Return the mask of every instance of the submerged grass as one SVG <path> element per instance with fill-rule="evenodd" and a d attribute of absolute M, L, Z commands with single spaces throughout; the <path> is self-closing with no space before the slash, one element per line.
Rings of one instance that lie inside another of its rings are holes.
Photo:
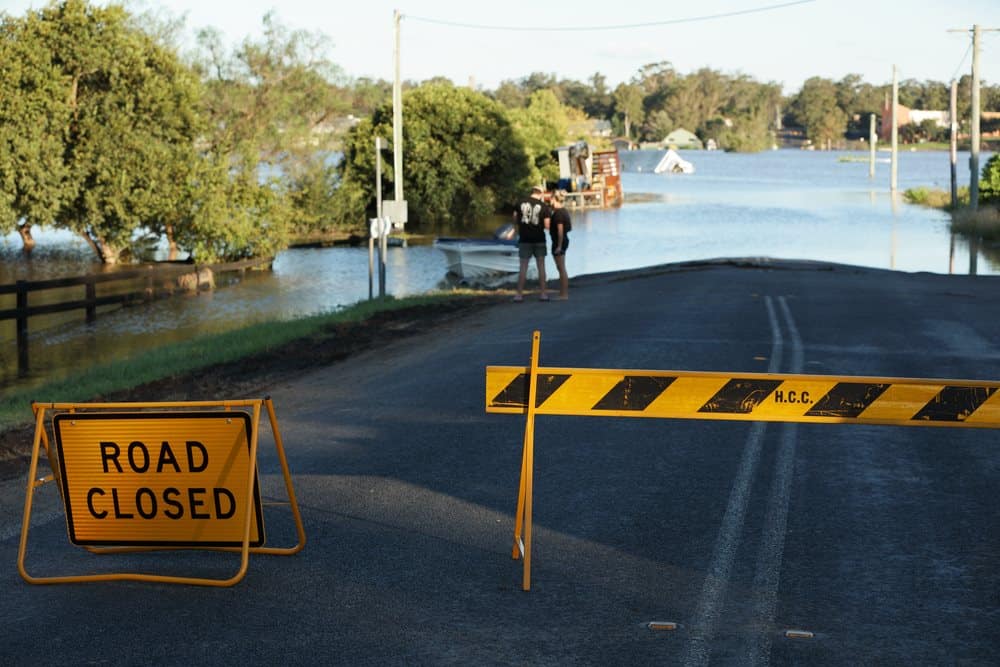
<path fill-rule="evenodd" d="M 986 241 L 1000 241 L 1000 208 L 987 204 L 982 204 L 974 211 L 968 208 L 970 194 L 969 188 L 962 186 L 957 190 L 958 208 L 952 208 L 950 192 L 942 189 L 921 187 L 905 190 L 903 195 L 906 202 L 947 211 L 951 213 L 951 232 L 978 237 Z"/>
<path fill-rule="evenodd" d="M 390 298 L 361 302 L 339 311 L 292 320 L 261 323 L 230 331 L 200 337 L 147 350 L 134 357 L 95 366 L 69 376 L 28 388 L 14 390 L 0 397 L 0 430 L 26 423 L 31 417 L 29 406 L 33 400 L 57 402 L 83 402 L 101 396 L 129 390 L 150 382 L 191 372 L 218 364 L 234 361 L 319 334 L 335 325 L 360 322 L 378 313 L 463 300 L 481 294 L 471 290 L 456 290 L 398 299 Z"/>
<path fill-rule="evenodd" d="M 918 187 L 903 191 L 904 200 L 910 203 L 940 209 L 951 210 L 951 196 L 950 191 L 937 188 Z M 967 206 L 969 202 L 969 188 L 966 186 L 960 186 L 957 191 L 958 206 Z"/>
<path fill-rule="evenodd" d="M 1000 209 L 992 206 L 981 206 L 977 210 L 961 209 L 952 213 L 952 230 L 959 233 L 978 236 L 987 241 L 993 241 L 1000 240 Z"/>

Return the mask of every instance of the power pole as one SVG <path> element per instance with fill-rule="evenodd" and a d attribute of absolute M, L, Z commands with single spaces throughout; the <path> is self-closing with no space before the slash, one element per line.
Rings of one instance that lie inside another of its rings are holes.
<path fill-rule="evenodd" d="M 876 145 L 877 143 L 876 122 L 876 118 L 874 113 L 870 114 L 869 133 L 869 179 L 874 179 L 875 173 Z"/>
<path fill-rule="evenodd" d="M 893 65 L 892 91 L 891 124 L 891 160 L 890 183 L 890 191 L 893 195 L 897 192 L 898 174 L 898 117 L 897 113 L 898 103 L 898 71 L 897 66 Z"/>
<path fill-rule="evenodd" d="M 400 22 L 402 16 L 398 10 L 394 10 L 394 74 L 393 97 L 393 149 L 394 153 L 393 174 L 395 202 L 403 202 L 402 136 L 402 100 L 400 72 Z"/>
<path fill-rule="evenodd" d="M 979 67 L 980 45 L 980 27 L 977 23 L 973 28 L 973 43 L 971 108 L 970 187 L 970 207 L 975 211 L 978 206 L 979 159 L 981 139 L 980 130 L 980 88 Z"/>
<path fill-rule="evenodd" d="M 995 32 L 1000 30 L 995 28 L 985 29 L 976 24 L 972 28 L 972 64 L 970 138 L 971 143 L 969 164 L 970 172 L 970 206 L 974 211 L 978 206 L 979 159 L 981 144 L 980 121 L 980 62 L 981 36 L 982 32 Z M 968 32 L 963 29 L 955 29 L 948 32 Z"/>
<path fill-rule="evenodd" d="M 958 202 L 957 191 L 957 138 L 959 125 L 957 119 L 957 80 L 952 80 L 950 88 L 950 103 L 949 110 L 950 132 L 950 170 L 951 202 L 952 210 L 956 210 Z"/>

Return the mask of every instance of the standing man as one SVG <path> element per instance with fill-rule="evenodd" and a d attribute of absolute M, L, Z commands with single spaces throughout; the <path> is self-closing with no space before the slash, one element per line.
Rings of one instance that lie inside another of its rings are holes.
<path fill-rule="evenodd" d="M 530 197 L 522 200 L 517 205 L 513 214 L 518 224 L 519 239 L 518 244 L 520 264 L 515 302 L 523 302 L 523 293 L 529 261 L 534 256 L 537 265 L 540 289 L 540 301 L 548 301 L 545 272 L 546 243 L 545 232 L 549 227 L 551 211 L 543 199 L 543 187 L 535 185 Z"/>
<path fill-rule="evenodd" d="M 551 200 L 552 208 L 549 227 L 552 246 L 552 253 L 559 275 L 559 293 L 558 300 L 564 300 L 568 299 L 569 280 L 565 262 L 565 256 L 569 243 L 568 232 L 572 229 L 571 219 L 565 207 L 565 201 L 567 194 L 565 190 L 559 189 L 554 192 Z"/>

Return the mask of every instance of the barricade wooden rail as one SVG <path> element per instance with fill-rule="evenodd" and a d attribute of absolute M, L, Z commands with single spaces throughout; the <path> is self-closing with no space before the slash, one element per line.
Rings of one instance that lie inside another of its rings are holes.
<path fill-rule="evenodd" d="M 147 302 L 159 297 L 168 296 L 175 291 L 163 289 L 157 293 L 157 281 L 193 273 L 197 278 L 202 270 L 209 269 L 216 273 L 243 271 L 274 261 L 270 258 L 254 258 L 231 263 L 150 265 L 144 268 L 117 271 L 110 273 L 32 281 L 18 281 L 12 284 L 0 285 L 0 295 L 16 295 L 16 304 L 14 308 L 0 309 L 0 321 L 15 319 L 18 356 L 18 372 L 23 375 L 29 370 L 28 321 L 30 317 L 76 310 L 85 310 L 87 323 L 95 321 L 98 307 L 109 305 Z M 29 304 L 29 294 L 42 291 L 84 286 L 83 298 L 33 306 Z M 144 283 L 143 289 L 98 296 L 96 287 L 100 284 L 117 284 L 140 281 Z"/>

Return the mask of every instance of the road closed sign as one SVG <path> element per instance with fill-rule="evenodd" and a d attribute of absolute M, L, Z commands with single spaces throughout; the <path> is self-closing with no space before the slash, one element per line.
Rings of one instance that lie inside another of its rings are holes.
<path fill-rule="evenodd" d="M 258 547 L 264 543 L 263 521 L 256 470 L 253 475 L 253 490 L 249 489 L 251 416 L 241 411 L 212 412 L 64 413 L 53 418 L 57 464 L 66 510 L 69 535 L 72 544 L 91 546 L 235 547 L 242 546 L 247 512 L 251 513 L 250 546 Z"/>

